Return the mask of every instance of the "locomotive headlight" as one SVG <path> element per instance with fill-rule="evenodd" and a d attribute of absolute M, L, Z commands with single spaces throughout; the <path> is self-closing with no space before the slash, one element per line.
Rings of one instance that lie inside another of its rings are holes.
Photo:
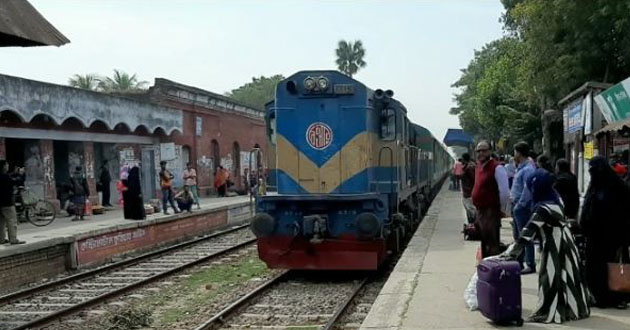
<path fill-rule="evenodd" d="M 304 80 L 304 87 L 309 91 L 313 91 L 317 86 L 315 79 L 309 77 Z"/>
<path fill-rule="evenodd" d="M 318 83 L 319 89 L 323 91 L 327 90 L 329 84 L 327 79 L 325 77 L 321 77 L 318 79 Z"/>
<path fill-rule="evenodd" d="M 355 224 L 358 236 L 361 238 L 373 238 L 378 236 L 381 230 L 381 226 L 380 222 L 375 214 L 370 212 L 365 212 L 358 215 L 355 219 Z"/>
<path fill-rule="evenodd" d="M 270 215 L 266 213 L 258 213 L 251 222 L 250 227 L 252 231 L 256 237 L 264 237 L 268 236 L 272 234 L 275 228 L 275 222 L 274 218 Z"/>

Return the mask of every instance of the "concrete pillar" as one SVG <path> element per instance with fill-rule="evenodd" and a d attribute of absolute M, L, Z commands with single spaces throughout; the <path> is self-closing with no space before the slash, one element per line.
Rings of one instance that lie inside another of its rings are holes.
<path fill-rule="evenodd" d="M 96 190 L 96 184 L 94 164 L 94 147 L 93 142 L 83 142 L 83 157 L 84 163 L 83 165 L 90 193 L 89 199 L 92 204 L 95 205 L 99 203 L 98 197 L 98 193 Z"/>
<path fill-rule="evenodd" d="M 54 161 L 53 142 L 52 140 L 39 140 L 39 149 L 42 162 L 43 170 L 43 190 L 44 198 L 59 207 L 59 202 L 57 198 L 56 190 L 55 173 Z"/>

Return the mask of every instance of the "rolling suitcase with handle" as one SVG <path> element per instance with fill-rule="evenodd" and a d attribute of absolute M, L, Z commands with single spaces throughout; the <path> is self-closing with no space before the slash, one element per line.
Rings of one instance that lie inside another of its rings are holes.
<path fill-rule="evenodd" d="M 491 259 L 487 260 L 482 260 L 477 267 L 478 280 L 477 285 L 477 290 L 478 308 L 484 316 L 488 318 L 496 324 L 507 324 L 514 323 L 519 326 L 523 325 L 522 313 L 521 280 L 520 276 L 521 270 L 520 264 L 516 261 L 509 261 L 498 259 Z"/>

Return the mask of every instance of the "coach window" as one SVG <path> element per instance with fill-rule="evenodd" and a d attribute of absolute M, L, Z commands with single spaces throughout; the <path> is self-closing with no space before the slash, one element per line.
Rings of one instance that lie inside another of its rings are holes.
<path fill-rule="evenodd" d="M 396 136 L 396 114 L 394 109 L 389 108 L 383 110 L 381 114 L 381 127 L 380 131 L 381 139 L 387 141 L 391 141 L 395 140 Z"/>

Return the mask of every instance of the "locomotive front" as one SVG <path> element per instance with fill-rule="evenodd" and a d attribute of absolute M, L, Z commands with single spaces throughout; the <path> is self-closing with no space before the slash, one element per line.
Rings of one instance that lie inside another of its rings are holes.
<path fill-rule="evenodd" d="M 271 143 L 276 155 L 274 175 L 279 194 L 258 197 L 256 204 L 256 215 L 252 222 L 252 228 L 258 239 L 259 256 L 272 268 L 307 269 L 376 269 L 387 255 L 386 239 L 390 210 L 390 195 L 380 192 L 377 166 L 381 112 L 373 107 L 373 92 L 360 83 L 336 71 L 301 71 L 277 84 L 275 102 L 267 110 L 268 129 Z"/>

